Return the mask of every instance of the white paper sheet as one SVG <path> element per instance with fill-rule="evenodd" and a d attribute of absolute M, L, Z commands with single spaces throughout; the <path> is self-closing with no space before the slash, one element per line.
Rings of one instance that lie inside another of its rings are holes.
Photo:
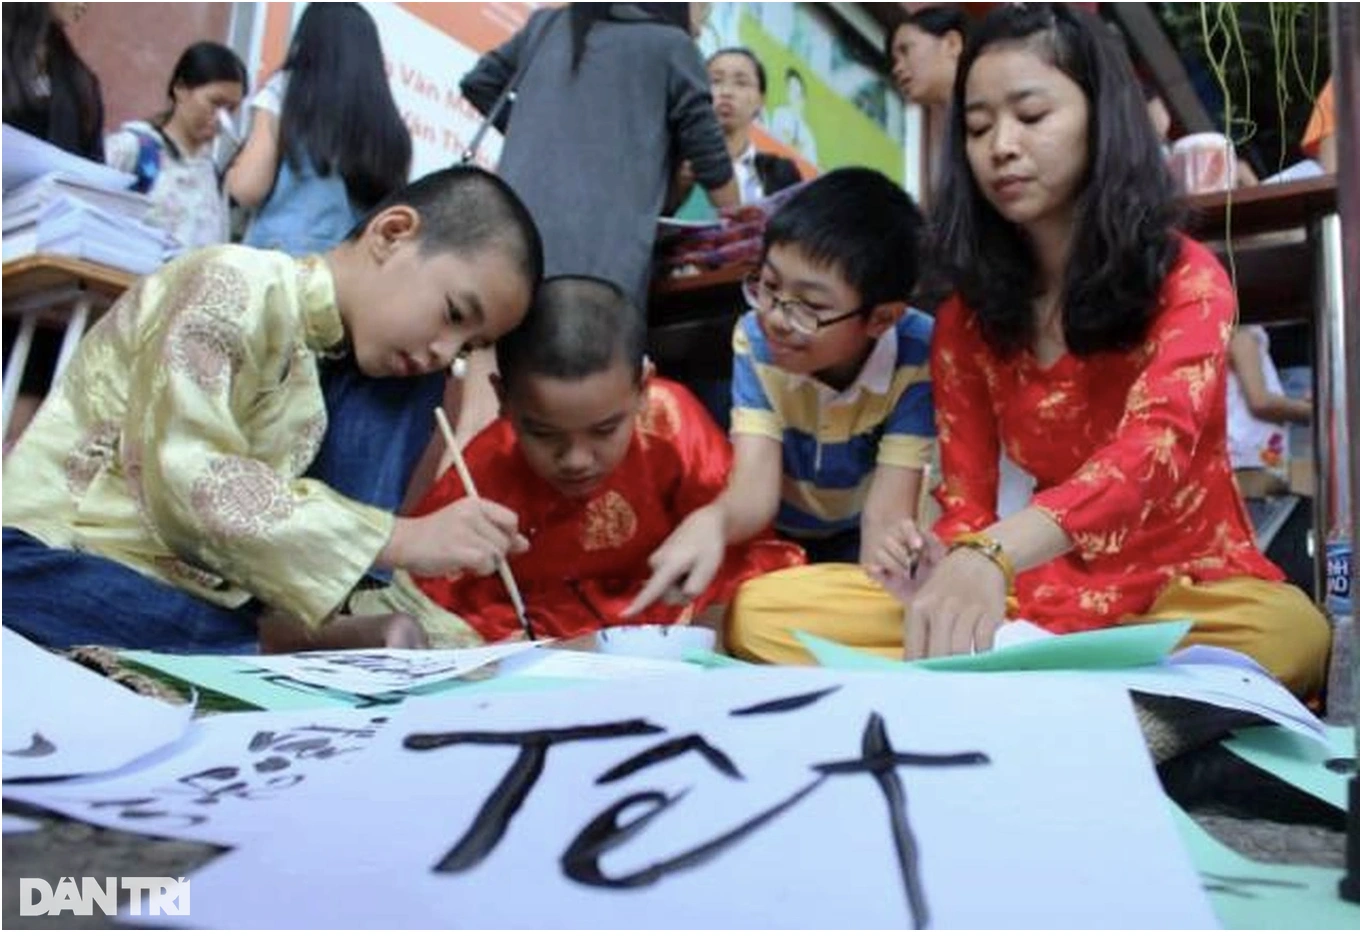
<path fill-rule="evenodd" d="M 294 808 L 289 801 L 306 797 L 305 789 L 319 776 L 344 770 L 386 725 L 392 710 L 331 710 L 228 713 L 196 720 L 180 743 L 109 774 L 53 783 L 33 783 L 5 785 L 4 797 L 57 812 L 91 824 L 143 834 L 193 840 L 228 846 L 268 842 Z"/>
<path fill-rule="evenodd" d="M 183 736 L 193 713 L 193 706 L 174 706 L 139 694 L 34 644 L 9 629 L 3 631 L 3 781 L 60 777 L 114 770 Z"/>
<path fill-rule="evenodd" d="M 195 873 L 189 926 L 235 928 L 903 928 L 1212 928 L 1216 924 L 1170 818 L 1124 690 L 1040 676 L 827 673 L 805 668 L 749 668 L 680 679 L 611 684 L 550 694 L 408 701 L 365 755 L 308 789 L 267 843 L 245 845 Z M 523 732 L 574 733 L 536 752 Z M 497 801 L 508 808 L 506 824 L 484 823 Z M 606 842 L 609 815 L 630 831 Z M 882 769 L 879 778 L 866 771 L 866 752 Z"/>
<path fill-rule="evenodd" d="M 1256 714 L 1299 735 L 1327 745 L 1328 741 L 1325 724 L 1250 656 L 1224 648 L 1192 645 L 1173 652 L 1160 665 L 1099 671 L 1061 672 L 1075 679 L 1092 680 L 1120 684 L 1128 689 L 1155 695 L 1180 698 Z M 1028 640 L 1042 640 L 1042 636 L 1017 630 L 1018 643 Z"/>
<path fill-rule="evenodd" d="M 387 648 L 301 652 L 290 654 L 252 656 L 237 658 L 251 664 L 311 684 L 317 684 L 357 695 L 373 695 L 407 691 L 467 674 L 490 663 L 518 654 L 542 642 L 518 642 L 455 650 L 414 650 Z"/>
<path fill-rule="evenodd" d="M 33 179 L 51 172 L 58 172 L 71 180 L 98 187 L 114 189 L 127 189 L 137 181 L 134 176 L 70 153 L 8 124 L 4 124 L 0 141 L 3 145 L 3 190 L 6 192 Z"/>
<path fill-rule="evenodd" d="M 1094 676 L 1111 679 L 1122 679 L 1127 688 L 1157 695 L 1178 697 L 1256 714 L 1303 736 L 1328 745 L 1325 725 L 1286 688 L 1249 656 L 1225 649 L 1190 646 L 1170 655 L 1163 665 L 1106 672 Z"/>
<path fill-rule="evenodd" d="M 2 818 L 3 824 L 0 828 L 0 833 L 7 836 L 34 832 L 41 829 L 42 823 L 32 819 L 15 815 L 4 814 Z"/>
<path fill-rule="evenodd" d="M 540 648 L 519 654 L 502 662 L 500 674 L 526 677 L 612 681 L 675 676 L 686 674 L 703 675 L 702 666 L 676 661 L 545 648 Z"/>
<path fill-rule="evenodd" d="M 1037 640 L 1051 639 L 1056 635 L 1037 624 L 1024 619 L 1014 619 L 1003 622 L 994 633 L 993 649 L 999 649 L 1010 646 L 1022 644 Z"/>

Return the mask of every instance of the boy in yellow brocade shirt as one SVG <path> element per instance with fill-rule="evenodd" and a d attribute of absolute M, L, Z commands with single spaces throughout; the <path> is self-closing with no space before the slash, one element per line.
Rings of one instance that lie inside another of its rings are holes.
<path fill-rule="evenodd" d="M 444 371 L 467 350 L 490 345 L 523 318 L 542 274 L 542 243 L 526 208 L 501 179 L 463 166 L 424 177 L 380 204 L 346 241 L 325 255 L 303 258 L 227 245 L 187 254 L 139 282 L 87 333 L 69 367 L 4 465 L 3 624 L 38 642 L 59 647 L 90 643 L 178 652 L 226 652 L 318 646 L 420 645 L 424 633 L 405 616 L 345 617 L 346 598 L 370 570 L 407 569 L 414 573 L 491 572 L 500 556 L 526 547 L 513 512 L 491 502 L 464 498 L 425 518 L 395 518 L 393 512 L 413 464 L 401 454 L 418 451 L 430 435 L 440 382 L 420 378 Z M 327 386 L 326 359 L 351 354 L 361 377 L 341 394 Z M 404 421 L 393 427 L 392 401 L 397 399 Z"/>

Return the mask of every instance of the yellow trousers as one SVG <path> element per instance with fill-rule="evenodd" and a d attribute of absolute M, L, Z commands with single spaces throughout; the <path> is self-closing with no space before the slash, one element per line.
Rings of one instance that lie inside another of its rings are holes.
<path fill-rule="evenodd" d="M 725 645 L 735 655 L 751 661 L 785 664 L 809 664 L 813 659 L 792 634 L 800 630 L 889 658 L 901 659 L 906 608 L 856 566 L 847 564 L 820 564 L 784 569 L 749 581 L 741 587 L 728 610 Z M 1324 686 L 1332 631 L 1326 619 L 1301 590 L 1291 585 L 1244 577 L 1200 584 L 1178 579 L 1163 590 L 1147 613 L 1135 617 L 1139 621 L 1190 619 L 1195 623 L 1183 643 L 1217 646 L 1248 654 L 1303 699 L 1317 698 Z"/>

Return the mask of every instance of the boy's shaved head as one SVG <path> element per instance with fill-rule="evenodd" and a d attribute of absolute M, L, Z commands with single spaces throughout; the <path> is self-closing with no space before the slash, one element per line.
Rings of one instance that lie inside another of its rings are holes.
<path fill-rule="evenodd" d="M 420 215 L 419 243 L 423 254 L 447 252 L 474 254 L 488 248 L 503 249 L 523 274 L 531 289 L 541 280 L 544 267 L 543 248 L 539 232 L 528 210 L 514 191 L 498 176 L 474 166 L 456 166 L 434 172 L 415 180 L 383 200 L 349 234 L 349 240 L 357 241 L 368 227 L 371 220 L 385 209 L 395 205 L 410 206 Z"/>
<path fill-rule="evenodd" d="M 604 371 L 621 361 L 640 379 L 645 351 L 645 328 L 643 317 L 618 287 L 604 280 L 580 276 L 561 276 L 544 281 L 527 315 L 519 326 L 496 342 L 496 352 L 501 381 L 508 392 L 512 390 L 516 381 L 526 375 L 578 380 Z"/>

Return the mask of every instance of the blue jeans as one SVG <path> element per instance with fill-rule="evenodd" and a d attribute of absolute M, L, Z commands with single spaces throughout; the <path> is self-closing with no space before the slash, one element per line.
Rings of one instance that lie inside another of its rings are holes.
<path fill-rule="evenodd" d="M 16 528 L 3 529 L 3 624 L 37 643 L 58 648 L 92 644 L 180 653 L 254 653 L 257 649 L 256 620 L 264 607 L 256 600 L 234 609 L 220 607 L 150 578 L 125 565 L 94 554 L 49 547 Z M 328 415 L 328 429 L 317 456 L 306 473 L 352 499 L 393 511 L 401 502 L 409 477 L 433 433 L 433 410 L 442 398 L 444 378 L 441 373 L 413 379 L 367 379 L 348 358 L 322 364 L 322 384 Z"/>

